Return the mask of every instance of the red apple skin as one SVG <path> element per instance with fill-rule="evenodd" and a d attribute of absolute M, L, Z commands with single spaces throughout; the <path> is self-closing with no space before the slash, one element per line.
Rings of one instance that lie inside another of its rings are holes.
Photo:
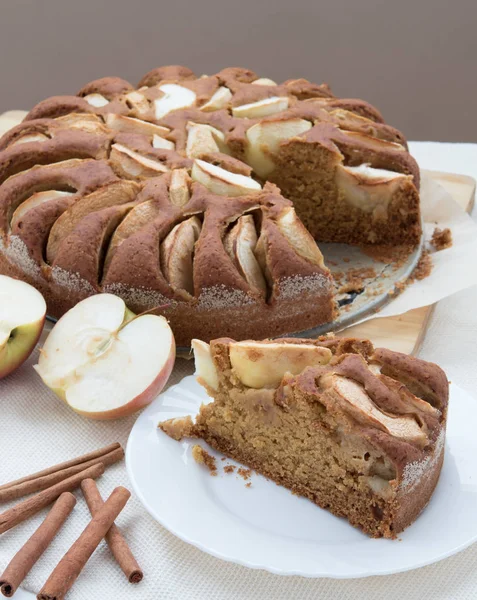
<path fill-rule="evenodd" d="M 8 343 L 3 350 L 0 350 L 0 381 L 22 365 L 30 356 L 39 340 L 45 324 L 46 313 L 41 320 L 34 324 L 38 329 L 34 337 L 24 346 L 23 351 L 13 362 L 5 362 L 4 354 L 6 354 Z M 22 329 L 26 327 L 33 327 L 30 325 L 17 327 L 17 329 Z"/>
<path fill-rule="evenodd" d="M 169 379 L 175 363 L 176 353 L 176 347 L 174 337 L 172 337 L 172 342 L 169 356 L 162 369 L 157 376 L 143 392 L 126 404 L 108 411 L 96 412 L 81 411 L 69 405 L 76 413 L 94 420 L 112 420 L 128 416 L 142 409 L 153 401 L 162 390 Z"/>

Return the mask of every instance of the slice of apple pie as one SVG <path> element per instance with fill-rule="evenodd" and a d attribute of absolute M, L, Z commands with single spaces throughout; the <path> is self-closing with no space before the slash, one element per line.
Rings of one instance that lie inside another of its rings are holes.
<path fill-rule="evenodd" d="M 195 422 L 174 420 L 159 424 L 164 431 L 178 440 L 182 434 L 202 438 L 211 446 L 335 514 L 341 516 L 370 536 L 393 538 L 414 521 L 429 501 L 437 483 L 443 462 L 448 394 L 448 383 L 445 373 L 435 364 L 382 348 L 375 349 L 370 341 L 351 338 L 323 337 L 317 340 L 281 339 L 270 341 L 235 341 L 225 338 L 212 341 L 210 345 L 197 340 L 193 342 L 198 380 L 215 400 L 201 408 Z"/>

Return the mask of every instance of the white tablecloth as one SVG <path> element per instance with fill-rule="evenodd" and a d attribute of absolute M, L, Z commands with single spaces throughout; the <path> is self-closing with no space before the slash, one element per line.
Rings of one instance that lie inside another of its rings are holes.
<path fill-rule="evenodd" d="M 477 596 L 477 545 L 440 563 L 404 574 L 358 580 L 309 580 L 296 577 L 286 578 L 226 563 L 207 555 L 177 539 L 149 517 L 136 498 L 132 499 L 117 522 L 122 527 L 145 572 L 145 580 L 136 588 L 127 583 L 103 544 L 96 552 L 68 596 L 72 600 L 88 600 L 93 597 L 103 600 L 133 599 L 142 600 L 292 600 L 332 599 L 337 600 L 423 600 L 475 600 Z M 36 358 L 36 352 L 29 362 L 0 384 L 2 423 L 0 431 L 0 481 L 5 481 L 117 440 L 125 444 L 134 418 L 106 424 L 88 421 L 71 412 L 46 390 L 31 368 Z M 477 287 L 441 301 L 434 313 L 420 355 L 443 366 L 451 379 L 477 397 L 477 354 L 475 348 L 477 333 Z M 410 148 L 422 168 L 461 173 L 477 178 L 477 145 L 413 142 Z M 73 516 L 26 580 L 25 587 L 37 592 L 52 568 L 87 522 L 88 514 L 83 502 L 79 502 Z M 40 521 L 39 517 L 4 534 L 0 542 L 0 571 Z M 116 465 L 98 481 L 104 496 L 117 484 L 127 484 L 127 475 L 123 465 Z M 179 360 L 171 384 L 191 371 L 191 365 Z"/>

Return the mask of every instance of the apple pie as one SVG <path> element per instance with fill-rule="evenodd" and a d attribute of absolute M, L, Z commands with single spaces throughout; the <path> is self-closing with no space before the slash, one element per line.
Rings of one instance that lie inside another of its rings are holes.
<path fill-rule="evenodd" d="M 172 437 L 179 440 L 183 435 L 203 438 L 210 446 L 350 522 L 370 536 L 393 538 L 416 519 L 429 501 L 438 481 L 443 462 L 449 385 L 445 373 L 435 364 L 382 348 L 374 348 L 369 340 L 328 336 L 315 340 L 278 339 L 273 341 L 235 341 L 225 338 L 210 342 L 193 341 L 198 381 L 205 387 L 213 402 L 202 406 L 194 423 L 190 418 L 167 421 L 159 426 Z"/>
<path fill-rule="evenodd" d="M 328 87 L 299 79 L 278 84 L 243 68 L 227 68 L 212 76 L 197 77 L 186 67 L 162 67 L 149 72 L 136 87 L 117 77 L 107 77 L 89 83 L 74 96 L 55 96 L 37 104 L 22 123 L 0 138 L 0 272 L 30 282 L 46 296 L 49 315 L 59 317 L 81 299 L 102 291 L 119 295 L 135 313 L 155 308 L 170 321 L 179 346 L 188 346 L 193 337 L 208 340 L 225 335 L 240 339 L 277 336 L 331 322 L 335 316 L 334 283 L 316 241 L 415 247 L 420 240 L 419 171 L 402 134 L 385 123 L 377 109 L 360 100 L 335 98 Z"/>

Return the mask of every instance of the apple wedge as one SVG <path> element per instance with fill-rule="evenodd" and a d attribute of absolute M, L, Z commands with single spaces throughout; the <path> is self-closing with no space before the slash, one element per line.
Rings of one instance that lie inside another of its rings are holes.
<path fill-rule="evenodd" d="M 93 93 L 84 97 L 84 100 L 89 104 L 94 107 L 98 108 L 106 106 L 109 102 L 109 100 L 105 98 L 105 97 L 98 93 Z"/>
<path fill-rule="evenodd" d="M 331 373 L 320 378 L 320 386 L 343 406 L 358 421 L 366 425 L 380 429 L 392 436 L 410 442 L 417 443 L 423 446 L 428 442 L 427 436 L 412 415 L 398 416 L 391 416 L 381 411 L 374 403 L 363 386 L 350 378 Z"/>
<path fill-rule="evenodd" d="M 218 390 L 219 384 L 218 375 L 210 350 L 210 345 L 203 341 L 196 339 L 192 339 L 192 347 L 194 354 L 196 377 L 199 383 L 212 390 Z"/>
<path fill-rule="evenodd" d="M 46 304 L 42 294 L 29 284 L 0 274 L 0 379 L 6 376 L 18 367 L 28 358 L 35 346 L 41 334 L 44 324 L 46 313 Z"/>
<path fill-rule="evenodd" d="M 77 413 L 95 419 L 113 419 L 129 415 L 149 404 L 163 388 L 169 377 L 175 361 L 175 339 L 165 317 L 146 314 L 136 316 L 128 309 L 122 299 L 112 294 L 99 294 L 87 298 L 68 311 L 54 326 L 42 349 L 36 370 L 46 385 L 51 389 Z"/>
<path fill-rule="evenodd" d="M 289 97 L 271 97 L 252 103 L 250 103 L 232 108 L 232 113 L 234 117 L 241 118 L 262 118 L 286 110 L 289 105 Z"/>
<path fill-rule="evenodd" d="M 209 100 L 209 101 L 201 106 L 200 110 L 207 112 L 223 109 L 227 107 L 230 102 L 232 98 L 232 93 L 227 87 L 221 86 L 217 90 Z"/>
<path fill-rule="evenodd" d="M 327 364 L 332 356 L 331 351 L 324 347 L 306 344 L 293 344 L 276 342 L 272 343 L 251 341 L 230 342 L 229 351 L 229 357 L 234 374 L 245 386 L 258 389 L 265 388 L 274 388 L 278 386 L 287 372 L 296 375 L 302 372 L 306 367 Z"/>
<path fill-rule="evenodd" d="M 203 185 L 213 193 L 218 195 L 233 196 L 247 195 L 261 191 L 261 185 L 250 177 L 230 172 L 222 168 L 199 159 L 195 159 L 191 173 L 191 178 Z"/>
<path fill-rule="evenodd" d="M 268 78 L 260 78 L 250 83 L 252 83 L 254 85 L 275 86 L 278 84 L 276 82 Z"/>
<path fill-rule="evenodd" d="M 158 88 L 164 95 L 154 101 L 155 109 L 155 118 L 158 120 L 166 116 L 169 112 L 194 105 L 196 100 L 196 94 L 191 90 L 179 85 L 170 83 L 162 85 Z"/>

